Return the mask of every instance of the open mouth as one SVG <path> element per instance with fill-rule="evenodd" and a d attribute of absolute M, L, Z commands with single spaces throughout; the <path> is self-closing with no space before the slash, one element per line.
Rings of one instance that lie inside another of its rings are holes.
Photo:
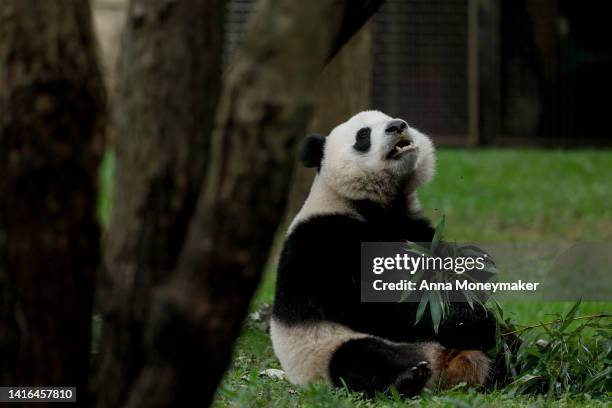
<path fill-rule="evenodd" d="M 395 144 L 391 150 L 387 155 L 387 159 L 396 159 L 402 156 L 406 152 L 413 150 L 416 148 L 415 144 L 411 141 L 407 139 L 401 138 Z"/>

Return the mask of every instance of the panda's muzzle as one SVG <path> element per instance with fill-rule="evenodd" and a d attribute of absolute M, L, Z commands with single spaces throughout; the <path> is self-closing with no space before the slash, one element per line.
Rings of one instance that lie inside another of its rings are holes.
<path fill-rule="evenodd" d="M 388 122 L 385 129 L 385 133 L 390 134 L 402 134 L 407 128 L 407 123 L 404 121 L 400 119 L 395 119 Z"/>
<path fill-rule="evenodd" d="M 385 130 L 385 134 L 396 138 L 395 142 L 390 150 L 386 155 L 386 159 L 398 159 L 405 153 L 415 149 L 415 146 L 408 133 L 408 127 L 406 121 L 399 119 L 392 119 L 386 125 Z"/>
<path fill-rule="evenodd" d="M 416 145 L 412 141 L 407 134 L 403 134 L 396 142 L 388 153 L 385 159 L 398 159 L 406 153 L 412 151 L 416 149 Z"/>

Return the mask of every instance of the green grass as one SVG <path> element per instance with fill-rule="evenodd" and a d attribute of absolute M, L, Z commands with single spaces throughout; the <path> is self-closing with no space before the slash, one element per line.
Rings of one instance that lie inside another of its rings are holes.
<path fill-rule="evenodd" d="M 257 328 L 245 327 L 236 347 L 234 360 L 217 392 L 214 407 L 264 407 L 268 406 L 289 407 L 397 407 L 409 405 L 415 406 L 448 407 L 547 407 L 551 406 L 570 407 L 610 407 L 612 402 L 609 397 L 598 397 L 594 398 L 587 394 L 577 395 L 565 395 L 560 398 L 550 399 L 543 395 L 516 395 L 506 390 L 486 391 L 461 388 L 440 392 L 425 391 L 420 397 L 409 400 L 405 400 L 393 395 L 381 395 L 374 399 L 368 399 L 344 389 L 334 389 L 323 383 L 317 383 L 304 388 L 296 387 L 283 380 L 272 379 L 257 374 L 268 368 L 281 368 L 273 353 L 268 334 Z M 530 310 L 519 307 L 513 311 L 523 316 L 526 323 L 551 320 L 547 313 L 566 313 L 573 305 L 564 303 L 532 305 L 538 310 L 535 314 Z M 606 309 L 610 311 L 610 304 L 602 303 L 584 304 L 580 312 L 586 314 Z M 266 295 L 260 292 L 260 296 Z"/>
<path fill-rule="evenodd" d="M 421 190 L 420 199 L 427 215 L 434 220 L 445 214 L 446 218 L 445 238 L 449 240 L 482 242 L 537 241 L 547 240 L 608 241 L 612 240 L 612 150 L 557 151 L 553 150 L 487 149 L 483 150 L 439 150 L 438 155 L 438 172 L 433 182 Z M 512 395 L 507 390 L 488 392 L 461 389 L 434 393 L 426 392 L 416 400 L 404 401 L 391 395 L 369 400 L 343 389 L 332 389 L 323 384 L 315 384 L 306 388 L 295 387 L 285 381 L 258 376 L 259 371 L 269 368 L 281 368 L 272 351 L 268 334 L 256 328 L 245 327 L 236 347 L 234 359 L 218 391 L 215 406 L 275 406 L 384 407 L 405 406 L 407 402 L 419 406 L 446 407 L 539 406 L 612 406 L 612 401 L 604 396 L 594 400 L 590 395 L 568 395 L 552 401 L 543 396 Z M 551 320 L 554 314 L 565 313 L 572 307 L 572 303 L 504 303 L 505 314 L 523 325 Z M 273 300 L 274 280 L 274 260 L 264 275 L 253 303 L 253 309 Z M 579 315 L 612 311 L 612 303 L 582 303 Z M 112 159 L 107 158 L 102 175 L 103 191 L 107 192 L 112 174 Z M 103 195 L 101 199 L 101 219 L 107 221 L 110 207 L 108 197 Z"/>
<path fill-rule="evenodd" d="M 460 241 L 478 241 L 482 242 L 532 240 L 580 240 L 587 241 L 608 240 L 612 239 L 612 150 L 594 150 L 571 151 L 553 150 L 488 149 L 484 150 L 441 150 L 438 154 L 438 172 L 433 182 L 421 189 L 420 198 L 427 215 L 435 219 L 444 214 L 446 218 L 446 237 Z"/>

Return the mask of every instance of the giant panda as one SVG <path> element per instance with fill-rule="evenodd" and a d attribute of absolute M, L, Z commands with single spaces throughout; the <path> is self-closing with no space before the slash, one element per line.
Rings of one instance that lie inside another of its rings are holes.
<path fill-rule="evenodd" d="M 436 334 L 427 315 L 414 325 L 417 304 L 413 303 L 362 303 L 360 297 L 360 242 L 389 242 L 394 241 L 431 242 L 434 231 L 429 221 L 422 216 L 416 192 L 417 188 L 432 178 L 435 165 L 434 146 L 426 135 L 408 126 L 404 120 L 393 118 L 379 111 L 364 111 L 335 127 L 327 137 L 312 135 L 305 140 L 301 158 L 305 166 L 318 169 L 307 199 L 289 227 L 279 261 L 270 333 L 274 350 L 291 383 L 302 385 L 322 378 L 331 384 L 372 395 L 389 390 L 393 386 L 404 396 L 414 396 L 425 388 L 449 387 L 462 381 L 470 385 L 485 384 L 492 364 L 484 352 L 495 345 L 496 320 L 491 312 L 479 307 L 472 309 L 465 303 L 454 303 Z"/>

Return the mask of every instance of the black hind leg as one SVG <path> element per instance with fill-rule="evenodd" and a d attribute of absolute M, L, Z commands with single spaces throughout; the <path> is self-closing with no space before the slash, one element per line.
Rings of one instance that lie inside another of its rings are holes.
<path fill-rule="evenodd" d="M 351 390 L 364 392 L 369 396 L 373 396 L 377 391 L 384 392 L 394 385 L 402 395 L 411 396 L 419 394 L 431 376 L 430 366 L 425 357 L 416 344 L 391 344 L 372 337 L 368 337 L 348 341 L 340 346 L 334 353 L 331 359 L 329 369 L 331 378 L 336 386 L 342 386 L 343 380 Z"/>

